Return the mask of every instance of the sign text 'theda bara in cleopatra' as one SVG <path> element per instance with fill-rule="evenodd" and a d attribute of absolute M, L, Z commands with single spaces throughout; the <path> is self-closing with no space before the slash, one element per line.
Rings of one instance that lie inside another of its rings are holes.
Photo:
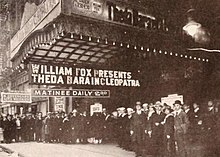
<path fill-rule="evenodd" d="M 122 71 L 108 70 L 101 70 L 89 68 L 68 67 L 66 66 L 47 65 L 35 64 L 31 64 L 30 70 L 31 74 L 31 84 L 35 84 L 54 85 L 79 85 L 100 86 L 118 86 L 133 87 L 137 87 L 141 86 L 139 80 L 133 79 L 132 74 L 131 72 Z"/>

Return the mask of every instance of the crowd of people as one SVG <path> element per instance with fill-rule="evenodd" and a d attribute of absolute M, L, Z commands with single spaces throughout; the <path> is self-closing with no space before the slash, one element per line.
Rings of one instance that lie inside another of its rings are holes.
<path fill-rule="evenodd" d="M 17 114 L 13 115 L 6 115 L 2 114 L 0 120 L 0 141 L 7 143 L 25 141 L 23 142 L 35 141 L 39 142 L 75 144 L 76 143 L 92 143 L 97 144 L 109 142 L 117 142 L 120 147 L 127 150 L 136 152 L 136 156 L 151 155 L 158 157 L 187 157 L 187 146 L 198 142 L 206 146 L 208 155 L 218 153 L 216 148 L 220 142 L 220 138 L 217 131 L 220 129 L 220 117 L 217 108 L 215 108 L 212 101 L 209 101 L 207 107 L 203 111 L 197 103 L 194 103 L 190 106 L 177 101 L 171 106 L 157 102 L 153 104 L 142 103 L 137 101 L 134 108 L 128 108 L 120 107 L 115 111 L 111 113 L 107 113 L 105 108 L 102 113 L 94 113 L 92 116 L 85 111 L 81 113 L 75 109 L 70 113 L 60 112 L 48 113 L 44 118 L 41 113 L 34 115 L 30 113 L 21 115 Z M 1 131 L 3 135 L 1 138 Z"/>

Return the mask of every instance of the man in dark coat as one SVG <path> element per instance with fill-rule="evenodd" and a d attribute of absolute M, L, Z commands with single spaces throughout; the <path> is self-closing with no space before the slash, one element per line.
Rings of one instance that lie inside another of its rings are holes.
<path fill-rule="evenodd" d="M 28 115 L 26 119 L 26 129 L 27 133 L 26 131 L 27 141 L 34 141 L 34 137 L 35 127 L 35 122 L 34 115 L 33 115 L 30 113 L 28 113 Z"/>
<path fill-rule="evenodd" d="M 130 133 L 130 126 L 132 119 L 134 111 L 132 108 L 127 108 L 127 113 L 125 123 L 125 128 L 124 143 L 124 149 L 127 150 L 132 150 L 132 146 L 131 148 L 132 143 Z"/>
<path fill-rule="evenodd" d="M 193 108 L 190 113 L 191 114 L 187 114 L 189 115 L 190 126 L 190 130 L 189 130 L 191 134 L 192 142 L 199 142 L 203 135 L 202 134 L 204 129 L 203 124 L 203 115 L 199 106 L 197 103 L 193 103 Z"/>
<path fill-rule="evenodd" d="M 21 122 L 21 118 L 20 117 L 16 112 L 14 120 L 16 125 L 16 133 L 15 131 L 16 135 L 16 139 L 15 137 L 16 142 L 22 141 L 21 140 L 21 127 L 22 129 Z"/>
<path fill-rule="evenodd" d="M 26 141 L 27 141 L 26 131 L 27 133 L 26 128 L 26 116 L 24 113 L 21 117 L 21 125 L 20 123 L 21 127 L 21 141 L 24 141 L 22 142 Z"/>
<path fill-rule="evenodd" d="M 110 140 L 110 142 L 115 142 L 117 141 L 118 133 L 118 113 L 117 111 L 113 111 L 111 115 L 107 120 L 108 126 L 108 132 Z"/>
<path fill-rule="evenodd" d="M 175 155 L 175 148 L 174 131 L 174 114 L 172 113 L 173 111 L 171 108 L 167 107 L 164 110 L 164 111 L 166 115 L 166 117 L 165 117 L 163 122 L 162 123 L 164 126 L 164 153 L 165 157 L 174 157 Z"/>
<path fill-rule="evenodd" d="M 109 139 L 110 138 L 109 133 L 109 123 L 108 122 L 110 121 L 108 121 L 110 117 L 110 114 L 107 113 L 106 108 L 103 108 L 102 112 L 101 117 L 103 124 L 102 134 L 103 142 L 106 143 Z"/>
<path fill-rule="evenodd" d="M 125 141 L 126 125 L 126 115 L 125 111 L 126 111 L 124 107 L 120 107 L 116 110 L 118 110 L 118 143 L 121 148 L 124 148 L 125 146 Z"/>
<path fill-rule="evenodd" d="M 84 111 L 83 112 L 79 117 L 79 125 L 78 123 L 79 127 L 79 142 L 83 143 L 83 144 L 87 143 L 88 136 L 90 123 L 90 116 L 86 113 L 88 112 Z"/>
<path fill-rule="evenodd" d="M 44 141 L 47 143 L 51 142 L 52 138 L 51 131 L 52 133 L 53 126 L 52 128 L 53 123 L 52 122 L 53 120 L 50 112 L 48 112 L 46 117 L 45 118 L 43 122 L 45 123 L 43 123 L 44 137 Z"/>
<path fill-rule="evenodd" d="M 63 142 L 63 118 L 60 113 L 57 113 L 54 119 L 54 129 L 55 127 L 54 131 L 55 129 L 54 135 L 55 135 L 54 139 L 54 143 L 55 141 L 61 143 L 59 142 Z"/>
<path fill-rule="evenodd" d="M 175 139 L 177 146 L 178 151 L 177 152 L 177 156 L 180 157 L 185 157 L 187 156 L 186 147 L 186 136 L 189 124 L 189 122 L 188 118 L 186 114 L 182 109 L 181 103 L 180 101 L 176 101 L 174 104 L 174 123 L 175 135 Z"/>
<path fill-rule="evenodd" d="M 154 155 L 158 156 L 162 156 L 163 150 L 164 145 L 163 147 L 163 145 L 164 143 L 160 141 L 163 141 L 164 136 L 163 135 L 164 131 L 164 127 L 161 123 L 164 119 L 165 118 L 165 114 L 162 111 L 162 105 L 159 101 L 155 103 L 155 107 L 156 111 L 155 114 L 152 115 L 151 121 L 152 137 L 152 142 L 153 146 L 152 146 L 154 151 Z"/>
<path fill-rule="evenodd" d="M 70 114 L 66 116 L 63 120 L 63 129 L 62 127 L 63 131 L 63 141 L 65 144 L 69 144 L 71 140 L 71 130 L 70 117 L 71 115 Z"/>
<path fill-rule="evenodd" d="M 211 100 L 210 102 L 209 100 L 208 105 L 205 111 L 205 115 L 203 116 L 204 132 L 204 141 L 206 145 L 206 156 L 216 156 L 215 151 L 217 144 L 217 138 L 216 138 L 219 133 L 219 130 L 216 130 L 217 124 L 217 115 L 215 111 L 214 104 Z"/>
<path fill-rule="evenodd" d="M 36 139 L 34 139 L 38 142 L 41 142 L 42 140 L 42 132 L 43 122 L 42 113 L 38 113 L 38 114 L 35 120 L 35 125 L 36 131 L 35 129 L 36 133 Z"/>
<path fill-rule="evenodd" d="M 71 136 L 71 141 L 72 143 L 76 143 L 77 140 L 77 138 L 79 142 L 79 115 L 76 109 L 75 108 L 72 112 L 72 117 L 71 115 L 70 120 L 71 132 L 70 130 Z"/>
<path fill-rule="evenodd" d="M 12 116 L 11 115 L 7 115 L 7 116 L 3 121 L 3 125 L 4 133 L 3 131 L 5 142 L 7 143 L 11 143 L 12 141 L 12 137 L 13 133 L 12 132 L 14 125 L 13 121 L 12 120 Z"/>
<path fill-rule="evenodd" d="M 143 141 L 145 129 L 145 118 L 146 118 L 144 114 L 142 112 L 141 108 L 141 104 L 140 102 L 136 102 L 136 112 L 134 113 L 132 118 L 130 122 L 130 132 L 133 146 L 133 150 L 135 151 L 137 157 L 141 156 L 142 154 Z"/>

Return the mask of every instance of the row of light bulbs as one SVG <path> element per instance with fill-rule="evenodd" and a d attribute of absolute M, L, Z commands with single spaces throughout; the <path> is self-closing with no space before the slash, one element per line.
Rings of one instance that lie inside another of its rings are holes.
<path fill-rule="evenodd" d="M 192 60 L 196 60 L 205 62 L 209 62 L 209 59 L 207 58 L 202 58 L 194 56 L 183 54 L 181 54 L 170 52 L 159 50 L 158 52 L 159 54 L 163 54 L 177 57 L 179 56 L 179 57 Z M 133 46 L 129 44 L 119 43 L 114 42 L 116 41 L 111 42 L 113 41 L 108 41 L 107 37 L 104 41 L 105 44 L 112 44 L 114 46 L 118 45 L 122 47 L 124 46 L 128 48 L 129 49 L 133 47 L 134 50 L 138 50 L 138 49 L 142 51 L 147 50 L 145 51 L 150 52 L 150 48 L 146 48 L 142 46 Z M 92 37 L 88 36 L 90 37 L 86 37 L 88 38 L 88 41 L 92 41 Z M 100 39 L 98 37 L 96 40 L 97 43 L 100 43 Z M 83 35 L 81 35 L 80 34 L 79 39 L 83 40 Z M 155 49 L 153 49 L 153 52 L 155 53 L 158 51 Z M 74 38 L 72 32 L 71 34 L 71 38 Z M 64 36 L 63 32 L 62 34 L 61 32 L 61 36 Z M 59 35 L 58 39 L 62 38 Z"/>
<path fill-rule="evenodd" d="M 196 60 L 204 62 L 209 62 L 209 59 L 207 58 L 202 58 L 194 56 L 183 54 L 176 53 L 172 52 L 165 51 L 153 49 L 152 53 L 153 51 L 154 53 L 158 52 L 160 54 L 168 55 L 178 57 L 192 60 Z M 104 40 L 104 42 L 106 45 L 110 44 L 114 46 L 118 46 L 117 45 L 121 47 L 125 47 L 129 49 L 132 48 L 135 50 L 139 50 L 143 51 L 145 50 L 148 52 L 150 52 L 150 48 L 146 48 L 143 46 L 134 46 L 130 44 L 126 44 L 121 42 L 121 43 L 113 41 L 109 41 L 106 37 Z M 45 47 L 43 46 L 49 47 L 49 46 L 54 44 L 55 43 L 63 37 L 64 37 L 64 32 L 62 31 L 57 37 L 51 40 L 51 41 L 47 43 L 43 43 L 33 46 L 24 57 L 22 61 L 20 62 L 24 63 L 24 59 L 25 60 L 28 58 L 32 51 L 39 47 Z M 77 35 L 73 33 L 70 33 L 70 38 L 74 39 L 77 36 L 80 40 L 84 40 L 87 38 L 88 41 L 95 41 L 98 43 L 103 42 L 103 40 L 99 38 L 95 38 L 90 36 Z M 21 69 L 19 68 L 23 66 L 18 66 L 12 70 L 16 70 Z"/>

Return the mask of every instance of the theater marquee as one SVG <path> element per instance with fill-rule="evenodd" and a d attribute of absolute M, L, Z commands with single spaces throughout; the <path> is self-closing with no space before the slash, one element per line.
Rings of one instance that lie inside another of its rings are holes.
<path fill-rule="evenodd" d="M 131 72 L 126 71 L 104 70 L 88 68 L 81 68 L 73 67 L 49 65 L 34 64 L 30 64 L 30 83 L 33 84 L 54 85 L 64 85 L 68 86 L 75 85 L 98 86 L 115 86 L 134 87 L 138 87 L 141 85 L 140 84 L 139 80 L 134 79 Z"/>

